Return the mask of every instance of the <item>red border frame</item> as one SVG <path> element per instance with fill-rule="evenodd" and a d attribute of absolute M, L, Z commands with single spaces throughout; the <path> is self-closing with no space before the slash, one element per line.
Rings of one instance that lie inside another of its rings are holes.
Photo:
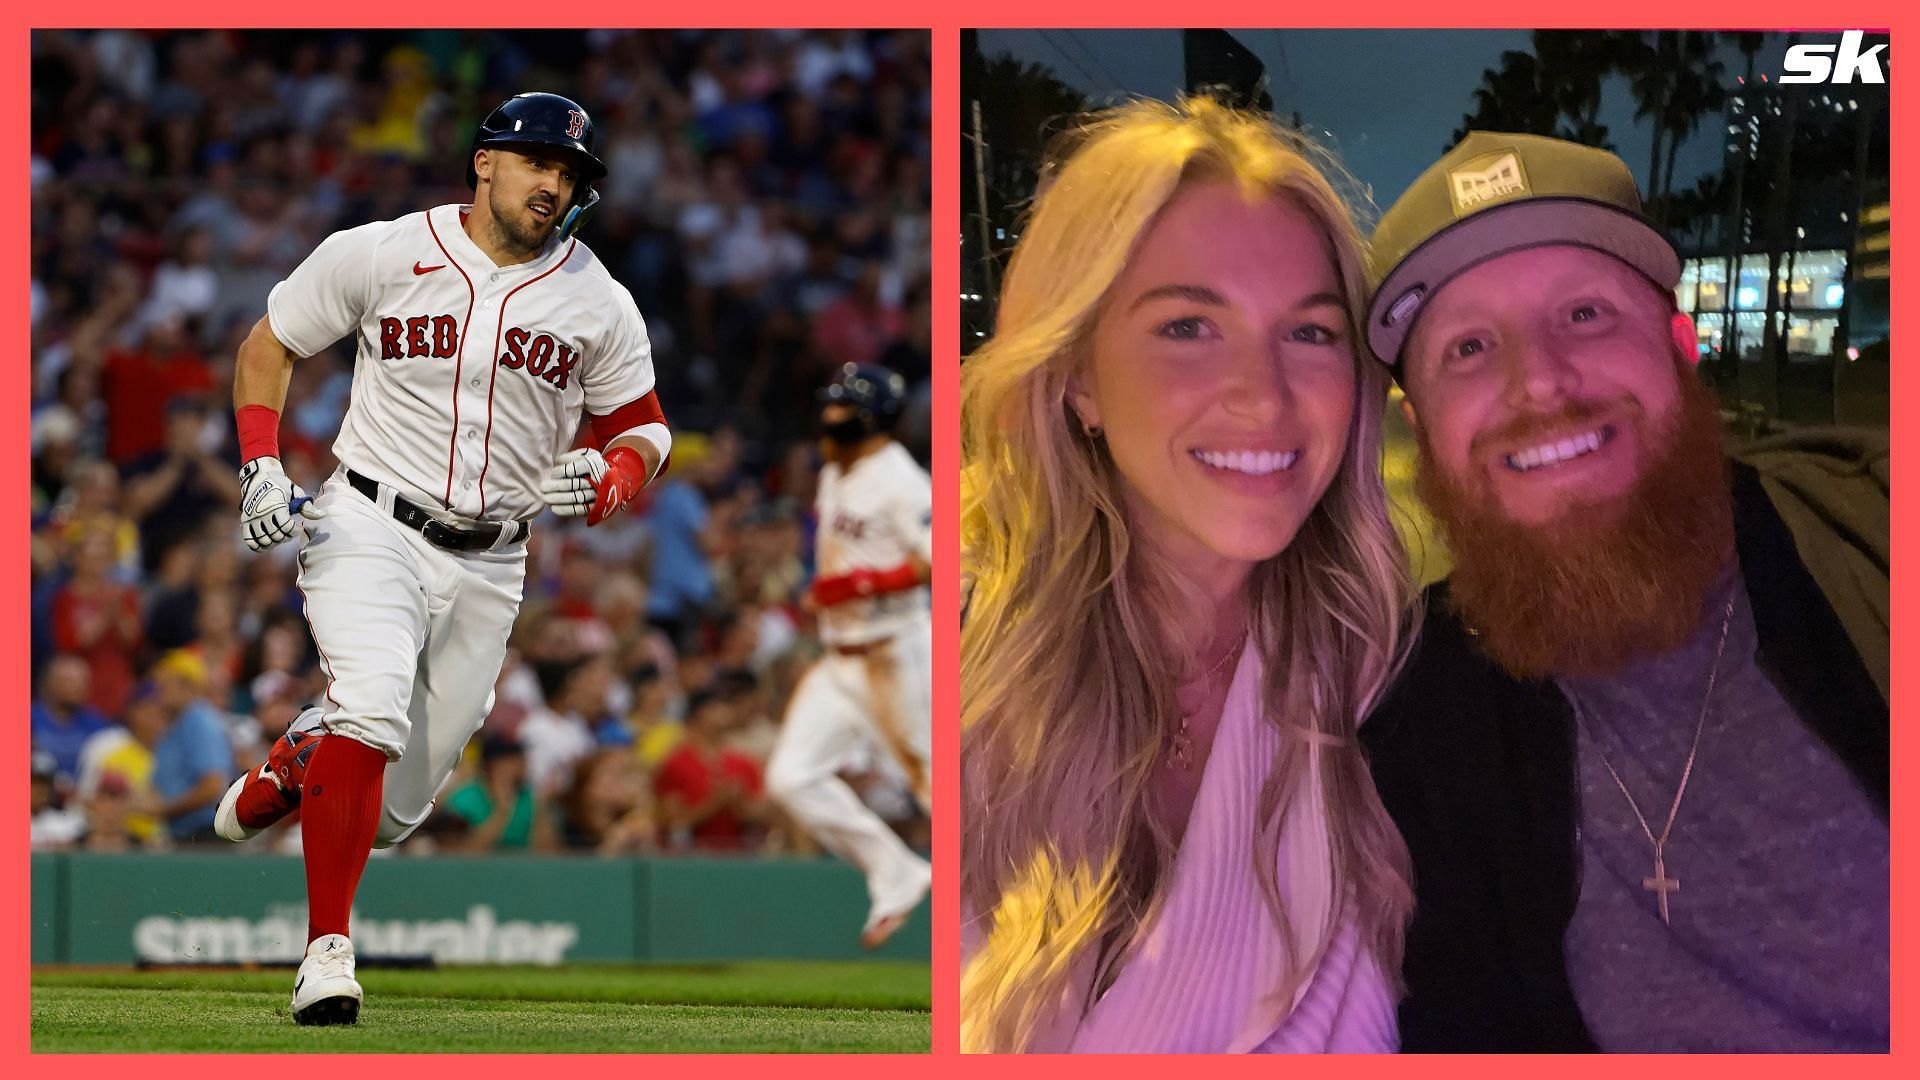
<path fill-rule="evenodd" d="M 871 0 L 819 0 L 804 11 L 762 0 L 701 6 L 695 14 L 591 1 L 551 9 L 550 18 L 532 20 L 525 5 L 475 1 L 460 6 L 429 2 L 405 10 L 409 26 L 650 25 L 775 26 L 795 24 L 858 26 L 929 25 L 933 32 L 932 279 L 936 300 L 958 293 L 958 233 L 938 226 L 958 220 L 958 30 L 962 27 L 1175 27 L 1192 9 L 1124 2 L 974 0 L 971 4 L 910 9 Z M 981 1075 L 984 1068 L 1038 1077 L 1060 1068 L 1118 1076 L 1160 1074 L 1171 1062 L 1149 1059 L 1004 1058 L 989 1062 L 956 1058 L 957 878 L 952 873 L 961 823 L 950 809 L 958 785 L 957 580 L 944 572 L 934 582 L 936 801 L 935 854 L 933 985 L 935 1061 L 904 1061 L 833 1055 L 783 1057 L 735 1056 L 660 1063 L 669 1069 L 698 1068 L 702 1075 L 761 1080 L 770 1068 L 795 1076 L 892 1075 L 902 1069 Z M 1548 8 L 1518 0 L 1476 0 L 1470 8 L 1389 0 L 1364 9 L 1219 0 L 1202 14 L 1212 25 L 1353 28 L 1671 27 L 1788 28 L 1816 20 L 1836 28 L 1891 29 L 1903 5 L 1887 1 L 1813 5 L 1768 1 L 1696 3 L 1683 11 L 1651 0 L 1620 0 L 1604 7 Z M 188 1 L 160 10 L 122 1 L 62 6 L 56 14 L 63 25 L 282 26 L 396 26 L 392 5 L 348 0 L 317 10 L 263 8 L 257 4 Z M 957 556 L 958 304 L 935 303 L 933 310 L 935 543 L 950 567 Z M 5 985 L 5 1055 L 37 1073 L 190 1076 L 233 1065 L 171 1056 L 29 1056 L 27 950 L 19 948 L 16 975 Z M 1386 1075 L 1399 1070 L 1474 1078 L 1538 1073 L 1543 1063 L 1524 1057 L 1435 1059 L 1311 1059 L 1285 1066 L 1220 1059 L 1182 1061 L 1178 1067 L 1220 1072 L 1293 1067 L 1342 1076 Z M 1615 1063 L 1604 1058 L 1568 1059 L 1551 1066 L 1572 1075 L 1601 1076 L 1624 1070 L 1712 1075 L 1797 1076 L 1810 1067 L 1803 1061 L 1757 1058 Z M 1908 1042 L 1905 1022 L 1913 1015 L 1912 926 L 1901 919 L 1892 930 L 1894 1056 L 1823 1059 L 1820 1070 L 1887 1076 Z M 0 828 L 0 847 L 12 872 L 2 893 L 9 924 L 29 940 L 26 834 Z M 15 449 L 0 472 L 0 505 L 26 504 L 28 413 L 18 399 L 0 417 Z M 26 622 L 10 624 L 0 682 L 13 687 L 14 717 L 25 716 L 28 695 Z M 0 542 L 12 567 L 0 597 L 14 613 L 27 611 L 25 534 L 7 533 Z M 1904 827 L 1896 830 L 1892 885 L 1896 911 L 1912 907 L 1913 845 Z M 8 312 L 24 317 L 28 287 L 25 229 L 16 238 L 4 296 Z M 447 1065 L 470 1077 L 516 1076 L 528 1066 L 511 1055 L 472 1055 Z M 4 40 L 4 67 L 20 91 L 30 66 L 25 26 Z M 1914 143 L 1894 139 L 1894 201 L 1908 203 Z M 21 213 L 27 199 L 24 139 L 13 169 L 0 170 L 0 187 Z M 1910 118 L 1920 75 L 1895 79 L 1890 70 L 1896 125 Z M 577 1073 L 624 1072 L 654 1064 L 573 1056 L 564 1067 Z M 356 1056 L 355 1070 L 393 1076 L 410 1067 L 400 1055 Z M 1915 740 L 1895 724 L 1892 749 L 1895 773 L 1907 776 Z M 1895 322 L 1912 309 L 1916 284 L 1901 278 L 1892 289 Z M 28 743 L 16 736 L 0 753 L 13 783 Z M 1897 366 L 1891 377 L 1893 401 L 1903 403 L 1913 378 Z M 1904 507 L 1893 519 L 1895 546 L 1902 546 L 1913 513 Z M 1892 603 L 1904 618 L 1913 589 L 1897 578 Z M 1892 689 L 1896 714 L 1916 696 L 1903 680 Z M 1915 651 L 1894 638 L 1895 669 Z M 22 22 L 52 22 L 53 11 L 27 12 Z M 1901 424 L 1892 429 L 1897 454 L 1908 441 Z M 28 94 L 15 92 L 16 109 L 26 109 Z M 18 376 L 12 393 L 27 396 Z"/>
<path fill-rule="evenodd" d="M 1209 25 L 1228 27 L 1447 29 L 1567 28 L 1796 29 L 1813 32 L 1861 29 L 1888 32 L 1901 21 L 1893 3 L 1790 4 L 1767 0 L 1744 3 L 1695 3 L 1683 9 L 1646 0 L 1622 0 L 1603 6 L 1549 8 L 1516 0 L 1477 0 L 1453 7 L 1388 0 L 1360 9 L 1218 0 L 1202 16 Z M 1895 1061 L 1909 1048 L 1915 1011 L 1913 925 L 1897 916 L 1891 928 L 1893 1054 L 1826 1058 L 1816 1067 L 1793 1055 L 1674 1059 L 1642 1054 L 1629 1064 L 1603 1056 L 1566 1056 L 1549 1067 L 1568 1076 L 1613 1076 L 1625 1072 L 1701 1076 L 1801 1076 L 1812 1068 L 1851 1075 L 1892 1075 Z M 974 0 L 965 25 L 984 28 L 1178 27 L 1187 9 L 1136 4 L 1032 3 Z M 1461 1055 L 1412 1059 L 1317 1059 L 1284 1066 L 1347 1076 L 1387 1076 L 1398 1070 L 1467 1078 L 1536 1077 L 1545 1063 L 1533 1055 Z M 947 723 L 939 745 L 957 770 L 957 690 L 957 615 L 936 628 L 936 689 L 947 688 L 935 701 Z M 1909 909 L 1914 895 L 1911 823 L 1896 828 L 1890 885 L 1896 912 Z M 1908 440 L 1900 420 L 1915 377 L 1897 365 L 1891 374 L 1892 436 L 1897 455 Z M 1892 202 L 1909 203 L 1914 142 L 1893 139 Z M 1895 133 L 1904 133 L 1920 83 L 1914 76 L 1896 79 L 1888 63 Z M 1157 1075 L 1169 1062 L 1104 1056 L 1093 1067 L 1117 1077 Z M 957 221 L 956 175 L 936 177 L 934 221 Z M 1894 723 L 1891 750 L 1895 776 L 1910 776 L 1915 739 Z M 1917 286 L 1903 279 L 1892 286 L 1893 320 L 1905 326 Z M 1214 1057 L 1189 1064 L 1216 1075 L 1275 1066 Z M 936 139 L 957 147 L 958 133 L 938 127 L 959 117 L 958 101 L 943 112 L 936 104 Z M 1902 549 L 1915 510 L 1903 503 L 1892 519 L 1894 548 Z M 1903 714 L 1915 697 L 1909 682 L 1895 681 L 1891 702 L 1895 715 Z M 957 507 L 957 475 L 936 478 L 943 508 Z M 936 938 L 936 991 L 954 961 L 957 937 L 944 955 Z M 1914 589 L 1896 578 L 1891 605 L 1905 619 Z M 956 1035 L 939 1030 L 955 1022 L 944 1010 L 936 1014 L 936 1047 L 952 1047 Z M 958 263 L 958 234 L 934 230 L 947 247 L 935 257 Z M 1901 636 L 1892 645 L 1895 671 L 1915 652 Z M 999 1058 L 989 1068 L 1034 1069 L 1029 1059 Z M 957 341 L 957 326 L 949 322 L 946 338 L 936 323 L 936 340 Z M 957 887 L 950 877 L 939 895 L 957 900 Z M 943 538 L 957 556 L 957 536 L 949 528 Z M 1892 804 L 1897 818 L 1902 802 L 1897 785 Z M 1050 1072 L 1059 1060 L 1040 1059 L 1039 1067 Z"/>

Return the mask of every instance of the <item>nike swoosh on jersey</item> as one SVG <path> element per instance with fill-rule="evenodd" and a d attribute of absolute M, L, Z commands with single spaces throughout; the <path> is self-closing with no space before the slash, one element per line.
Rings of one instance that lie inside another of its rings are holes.
<path fill-rule="evenodd" d="M 446 264 L 427 267 L 417 261 L 412 270 L 416 276 L 425 274 L 445 268 Z"/>

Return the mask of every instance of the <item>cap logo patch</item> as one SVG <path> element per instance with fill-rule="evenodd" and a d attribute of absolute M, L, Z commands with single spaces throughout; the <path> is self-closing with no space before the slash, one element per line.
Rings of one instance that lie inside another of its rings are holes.
<path fill-rule="evenodd" d="M 587 119 L 584 113 L 576 110 L 569 110 L 567 114 L 568 121 L 566 129 L 566 134 L 568 138 L 577 140 L 582 137 Z"/>
<path fill-rule="evenodd" d="M 1418 284 L 1405 291 L 1390 307 L 1383 318 L 1383 326 L 1393 327 L 1411 316 L 1421 304 L 1427 290 L 1425 284 Z"/>
<path fill-rule="evenodd" d="M 1531 194 L 1531 190 L 1518 154 L 1513 151 L 1503 151 L 1474 158 L 1449 171 L 1449 188 L 1455 216 L 1462 217 L 1485 205 Z"/>

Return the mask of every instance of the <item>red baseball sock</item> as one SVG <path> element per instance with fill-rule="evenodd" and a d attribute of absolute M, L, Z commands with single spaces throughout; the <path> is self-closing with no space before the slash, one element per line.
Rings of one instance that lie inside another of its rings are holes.
<path fill-rule="evenodd" d="M 323 736 L 307 769 L 302 804 L 302 834 L 309 903 L 308 942 L 327 934 L 347 934 L 352 901 L 375 838 L 381 810 L 383 773 L 388 760 L 384 752 L 338 734 Z"/>

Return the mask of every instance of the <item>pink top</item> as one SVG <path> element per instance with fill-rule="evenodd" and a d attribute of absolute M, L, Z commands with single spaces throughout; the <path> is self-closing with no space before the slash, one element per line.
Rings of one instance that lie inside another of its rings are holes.
<path fill-rule="evenodd" d="M 1360 943 L 1352 921 L 1341 921 L 1316 972 L 1291 1002 L 1273 1000 L 1272 991 L 1286 960 L 1280 933 L 1264 898 L 1248 846 L 1258 835 L 1258 795 L 1280 745 L 1281 733 L 1260 718 L 1261 662 L 1249 647 L 1240 659 L 1159 916 L 1107 992 L 1083 1016 L 1063 1015 L 1030 1048 L 1036 1051 L 1159 1053 L 1242 1052 L 1364 1053 L 1397 1051 L 1394 997 L 1375 960 Z M 1296 927 L 1312 928 L 1325 918 L 1329 902 L 1327 831 L 1319 798 L 1305 798 L 1289 817 L 1278 854 L 1278 880 Z M 1091 975 L 1090 955 L 1075 970 L 1080 988 Z M 1317 796 L 1318 768 L 1312 774 Z"/>

